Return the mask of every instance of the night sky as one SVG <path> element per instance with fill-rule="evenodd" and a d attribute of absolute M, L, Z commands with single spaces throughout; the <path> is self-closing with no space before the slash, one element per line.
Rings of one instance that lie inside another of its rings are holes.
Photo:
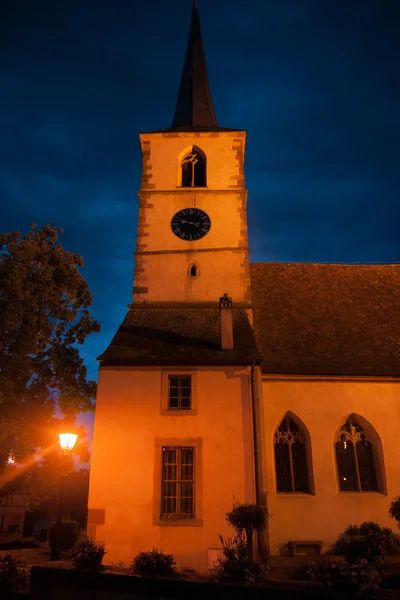
<path fill-rule="evenodd" d="M 374 262 L 400 262 L 399 216 L 400 100 L 400 1 L 394 0 L 198 0 L 213 102 L 219 125 L 247 130 L 246 180 L 251 254 L 252 261 Z M 66 249 L 84 255 L 84 274 L 94 295 L 93 314 L 102 324 L 102 333 L 89 337 L 82 352 L 92 378 L 97 378 L 96 356 L 104 350 L 123 318 L 131 298 L 141 158 L 138 132 L 167 128 L 171 123 L 178 91 L 191 14 L 191 0 L 2 0 L 0 8 L 0 231 L 27 230 L 30 223 L 52 223 L 66 230 L 61 239 Z"/>

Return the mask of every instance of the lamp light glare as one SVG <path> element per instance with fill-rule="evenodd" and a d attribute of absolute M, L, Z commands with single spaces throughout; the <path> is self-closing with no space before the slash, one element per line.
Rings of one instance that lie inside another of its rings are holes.
<path fill-rule="evenodd" d="M 61 448 L 65 451 L 72 450 L 75 445 L 78 435 L 71 433 L 60 433 L 59 435 L 59 439 Z"/>

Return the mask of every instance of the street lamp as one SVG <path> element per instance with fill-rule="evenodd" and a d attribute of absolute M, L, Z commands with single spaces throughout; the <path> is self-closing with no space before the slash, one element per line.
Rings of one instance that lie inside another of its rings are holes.
<path fill-rule="evenodd" d="M 64 432 L 59 434 L 59 440 L 60 446 L 64 453 L 64 458 L 66 459 L 69 455 L 75 445 L 78 435 L 73 433 Z M 59 492 L 59 498 L 57 514 L 57 524 L 60 524 L 62 522 L 63 508 L 63 495 L 64 480 L 67 473 L 67 461 L 65 460 L 63 462 L 63 475 L 61 479 L 60 487 Z"/>
<path fill-rule="evenodd" d="M 56 519 L 57 529 L 62 524 L 64 500 L 64 482 L 65 478 L 68 473 L 67 466 L 67 459 L 75 445 L 78 435 L 73 433 L 63 432 L 59 434 L 59 442 L 64 454 L 63 467 L 63 473 L 60 482 L 57 512 L 57 521 Z M 51 560 L 60 560 L 60 548 L 52 548 Z M 61 535 L 58 531 L 56 535 Z"/>
<path fill-rule="evenodd" d="M 61 449 L 66 453 L 67 453 L 73 449 L 77 440 L 78 436 L 77 434 L 69 433 L 60 433 L 59 436 L 59 440 Z"/>

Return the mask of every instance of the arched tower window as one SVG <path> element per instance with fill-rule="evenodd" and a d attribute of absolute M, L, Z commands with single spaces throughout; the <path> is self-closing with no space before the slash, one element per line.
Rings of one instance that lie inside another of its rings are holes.
<path fill-rule="evenodd" d="M 197 275 L 197 269 L 195 265 L 191 265 L 189 271 L 190 278 L 191 277 L 196 277 Z"/>
<path fill-rule="evenodd" d="M 203 152 L 198 148 L 194 146 L 190 152 L 184 157 L 181 163 L 181 183 L 182 187 L 206 187 L 206 158 Z"/>
<path fill-rule="evenodd" d="M 306 493 L 310 493 L 310 479 L 308 469 L 307 446 L 307 441 L 305 433 L 299 425 L 287 414 L 275 432 L 274 441 L 275 459 L 276 479 L 278 492 L 289 493 L 299 492 Z"/>
<path fill-rule="evenodd" d="M 335 450 L 339 482 L 340 491 L 378 491 L 378 482 L 374 456 L 374 447 L 363 427 L 352 418 L 349 418 L 342 426 L 338 432 L 335 443 Z"/>

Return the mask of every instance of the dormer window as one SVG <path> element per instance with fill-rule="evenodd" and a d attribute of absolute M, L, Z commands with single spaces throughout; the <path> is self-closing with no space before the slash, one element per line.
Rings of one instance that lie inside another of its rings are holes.
<path fill-rule="evenodd" d="M 191 151 L 184 157 L 181 163 L 181 187 L 206 187 L 206 160 L 205 156 L 200 149 L 193 147 Z"/>

